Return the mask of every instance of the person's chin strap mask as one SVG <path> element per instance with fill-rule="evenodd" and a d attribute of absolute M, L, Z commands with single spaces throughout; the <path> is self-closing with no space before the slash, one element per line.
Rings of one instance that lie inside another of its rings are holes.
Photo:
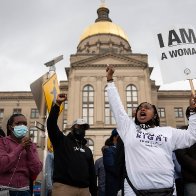
<path fill-rule="evenodd" d="M 72 130 L 74 137 L 78 140 L 83 140 L 85 136 L 85 129 L 83 128 L 73 128 L 73 132 Z"/>
<path fill-rule="evenodd" d="M 156 116 L 153 117 L 153 118 L 145 123 L 142 123 L 138 125 L 143 129 L 147 129 L 155 126 L 155 118 Z"/>

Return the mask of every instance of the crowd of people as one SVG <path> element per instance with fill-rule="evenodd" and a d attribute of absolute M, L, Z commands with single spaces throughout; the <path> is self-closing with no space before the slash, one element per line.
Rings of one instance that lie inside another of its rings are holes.
<path fill-rule="evenodd" d="M 116 122 L 116 128 L 113 129 L 110 136 L 105 142 L 104 146 L 101 148 L 102 156 L 94 162 L 92 151 L 87 145 L 87 141 L 85 138 L 86 130 L 90 129 L 90 125 L 83 119 L 79 118 L 73 122 L 68 135 L 64 135 L 57 125 L 61 104 L 68 99 L 65 94 L 58 94 L 55 102 L 52 106 L 47 121 L 47 128 L 49 137 L 47 158 L 45 164 L 46 196 L 115 196 L 119 195 L 126 196 L 172 196 L 175 188 L 177 192 L 177 196 L 196 196 L 196 95 L 190 95 L 190 103 L 187 109 L 186 114 L 189 121 L 189 125 L 181 129 L 165 126 L 160 126 L 160 119 L 155 105 L 147 102 L 142 102 L 136 109 L 133 118 L 130 118 L 124 108 L 113 79 L 113 75 L 115 71 L 114 66 L 108 65 L 106 70 L 107 74 L 107 90 L 110 107 Z M 42 170 L 42 163 L 39 158 L 36 146 L 31 140 L 28 135 L 28 129 L 26 117 L 21 114 L 13 114 L 9 119 L 7 123 L 7 137 L 1 129 L 0 133 L 0 196 L 8 194 L 11 196 L 28 196 L 32 195 L 31 184 Z"/>

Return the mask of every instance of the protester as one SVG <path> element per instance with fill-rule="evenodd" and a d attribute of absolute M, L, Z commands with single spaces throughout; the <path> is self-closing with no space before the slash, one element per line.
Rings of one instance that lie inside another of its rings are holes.
<path fill-rule="evenodd" d="M 105 171 L 103 161 L 103 156 L 99 158 L 95 161 L 95 170 L 97 178 L 98 184 L 98 196 L 105 196 Z M 104 146 L 103 146 L 101 150 L 102 152 L 103 155 Z"/>
<path fill-rule="evenodd" d="M 178 161 L 177 160 L 175 153 L 174 151 L 172 154 L 174 165 L 174 170 L 175 186 L 174 195 L 180 196 L 184 196 L 184 187 L 183 180 L 181 172 L 181 167 Z"/>
<path fill-rule="evenodd" d="M 116 151 L 117 150 L 116 147 L 119 136 L 119 135 L 116 129 L 113 129 L 111 135 L 109 139 L 110 143 L 107 147 L 107 143 L 106 141 L 106 146 L 104 147 L 103 154 L 103 162 L 105 170 L 105 195 L 108 196 L 117 196 L 118 192 L 120 188 L 120 182 L 118 177 L 117 179 L 117 172 L 115 163 Z"/>
<path fill-rule="evenodd" d="M 116 174 L 119 181 L 119 188 L 121 191 L 121 195 L 124 196 L 124 182 L 126 175 L 125 158 L 124 148 L 124 144 L 121 138 L 119 136 L 118 141 L 116 147 L 115 163 L 116 169 Z"/>
<path fill-rule="evenodd" d="M 176 153 L 177 159 L 181 166 L 181 172 L 183 180 L 184 188 L 184 196 L 195 196 L 196 194 L 196 142 L 195 144 L 190 147 L 191 148 L 180 149 L 176 151 Z M 189 121 L 189 119 L 191 114 L 190 113 L 189 108 L 187 108 L 186 112 L 186 116 Z M 184 129 L 187 129 L 188 127 L 189 126 L 185 126 Z"/>
<path fill-rule="evenodd" d="M 90 128 L 88 123 L 83 119 L 78 119 L 72 123 L 71 132 L 66 136 L 61 132 L 57 124 L 58 116 L 61 103 L 67 99 L 65 94 L 60 94 L 57 96 L 56 103 L 52 107 L 48 118 L 47 123 L 48 134 L 53 146 L 54 150 L 54 161 L 53 182 L 53 186 L 52 195 L 55 196 L 69 195 L 76 196 L 90 196 L 88 195 L 97 196 L 97 191 L 96 178 L 94 164 L 93 156 L 91 150 L 86 145 L 87 142 L 85 138 L 84 139 L 86 130 Z"/>
<path fill-rule="evenodd" d="M 189 147 L 196 142 L 196 117 L 195 113 L 196 109 L 196 97 L 192 95 L 190 99 L 190 104 L 189 109 L 194 113 L 190 117 L 188 131 L 169 127 L 159 127 L 159 117 L 155 106 L 145 102 L 140 104 L 137 108 L 136 113 L 135 122 L 128 116 L 121 102 L 120 97 L 113 81 L 114 66 L 110 65 L 106 68 L 107 74 L 107 79 L 108 85 L 107 89 L 110 106 L 117 124 L 117 129 L 125 147 L 125 157 L 127 176 L 125 183 L 129 183 L 130 186 L 125 191 L 125 195 L 132 196 L 139 192 L 140 194 L 145 192 L 149 195 L 172 195 L 173 190 L 174 172 L 174 165 L 172 159 L 172 152 L 177 149 Z"/>
<path fill-rule="evenodd" d="M 53 177 L 54 159 L 54 156 L 52 143 L 50 141 L 48 137 L 47 142 L 47 148 L 48 150 L 45 163 L 45 174 L 46 190 L 46 196 L 50 196 L 52 195 L 53 179 L 52 181 Z"/>
<path fill-rule="evenodd" d="M 39 159 L 35 144 L 31 142 L 30 138 L 25 135 L 28 131 L 27 124 L 27 120 L 25 116 L 21 114 L 13 114 L 9 119 L 7 123 L 8 133 L 9 131 L 10 135 L 5 137 L 0 138 L 0 189 L 5 189 L 9 190 L 10 196 L 29 196 L 30 194 L 29 185 L 31 176 L 37 176 L 42 169 L 42 164 Z"/>

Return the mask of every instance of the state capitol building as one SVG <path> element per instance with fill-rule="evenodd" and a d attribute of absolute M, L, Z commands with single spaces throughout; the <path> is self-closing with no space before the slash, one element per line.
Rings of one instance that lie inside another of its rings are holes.
<path fill-rule="evenodd" d="M 167 126 L 179 127 L 187 123 L 185 112 L 189 102 L 190 91 L 171 91 L 159 90 L 159 86 L 156 86 L 155 81 L 149 79 L 153 69 L 148 63 L 148 54 L 133 53 L 131 46 L 128 41 L 128 38 L 123 29 L 112 21 L 109 16 L 109 9 L 104 6 L 100 6 L 97 11 L 98 16 L 94 23 L 89 26 L 81 35 L 77 48 L 77 52 L 70 56 L 70 66 L 65 68 L 67 80 L 59 82 L 61 92 L 66 93 L 68 98 L 63 111 L 59 117 L 59 127 L 66 134 L 68 133 L 73 121 L 78 118 L 83 118 L 87 120 L 90 125 L 90 129 L 86 133 L 86 138 L 91 149 L 92 149 L 95 160 L 101 156 L 101 148 L 115 126 L 115 122 L 110 111 L 106 89 L 107 84 L 106 77 L 106 64 L 112 64 L 115 66 L 114 81 L 119 91 L 124 107 L 131 118 L 133 109 L 142 102 L 146 101 L 152 103 L 157 107 L 162 126 L 169 125 Z M 11 92 L 0 92 L 0 127 L 6 132 L 6 122 L 12 113 L 23 113 L 27 118 L 30 136 L 37 145 L 39 154 L 42 160 L 45 144 L 45 134 L 38 125 L 44 125 L 46 118 L 40 115 L 32 95 L 31 91 L 15 91 Z"/>

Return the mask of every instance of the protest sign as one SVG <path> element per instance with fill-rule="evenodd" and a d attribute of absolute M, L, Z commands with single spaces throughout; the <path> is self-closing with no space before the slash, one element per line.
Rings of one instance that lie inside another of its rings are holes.
<path fill-rule="evenodd" d="M 60 92 L 59 85 L 58 87 L 58 82 L 56 73 L 52 75 L 43 85 L 43 91 L 45 96 L 47 108 L 48 110 L 49 113 L 51 108 L 51 107 L 56 101 L 57 96 Z M 63 105 L 61 105 L 60 109 L 60 113 L 63 109 Z"/>
<path fill-rule="evenodd" d="M 156 33 L 155 37 L 156 45 L 158 56 L 158 60 L 159 60 L 163 83 L 169 83 L 187 79 L 191 80 L 195 78 L 196 78 L 196 33 L 195 29 L 191 26 L 177 26 L 179 27 L 169 28 L 167 29 Z"/>

